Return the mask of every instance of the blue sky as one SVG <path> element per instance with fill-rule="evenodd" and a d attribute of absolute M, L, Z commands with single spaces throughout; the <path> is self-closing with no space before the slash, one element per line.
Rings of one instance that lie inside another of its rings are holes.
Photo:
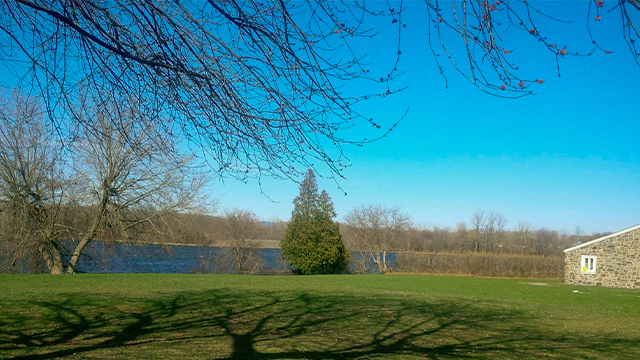
<path fill-rule="evenodd" d="M 372 116 L 377 123 L 390 126 L 408 110 L 407 116 L 387 138 L 364 146 L 345 146 L 344 151 L 351 164 L 338 184 L 331 180 L 319 178 L 319 186 L 330 192 L 340 221 L 353 207 L 371 203 L 397 207 L 412 216 L 417 225 L 425 227 L 454 227 L 460 221 L 468 222 L 476 210 L 496 211 L 506 216 L 508 228 L 516 228 L 519 222 L 572 233 L 579 226 L 586 233 L 620 230 L 640 223 L 640 68 L 634 61 L 622 39 L 618 12 L 602 13 L 602 21 L 592 24 L 596 39 L 614 54 L 597 53 L 589 57 L 567 57 L 559 61 L 561 77 L 557 76 L 555 56 L 530 37 L 517 32 L 507 32 L 514 58 L 527 78 L 545 80 L 544 84 L 531 86 L 537 94 L 518 99 L 504 99 L 482 93 L 463 78 L 442 58 L 448 85 L 440 74 L 426 43 L 424 2 L 406 0 L 403 20 L 407 25 L 402 38 L 400 70 L 404 72 L 391 86 L 408 89 L 391 96 L 362 103 L 358 110 Z M 219 202 L 219 210 L 238 208 L 251 210 L 264 220 L 289 219 L 298 187 L 294 182 L 263 178 L 261 187 L 255 179 L 244 183 L 232 180 L 214 183 L 210 192 Z M 587 53 L 592 47 L 584 27 L 588 1 L 532 1 L 537 7 L 572 21 L 569 25 L 543 20 L 537 23 L 540 32 L 549 33 L 550 40 L 572 52 Z M 394 65 L 396 36 L 387 17 L 371 25 L 381 30 L 374 43 L 354 44 L 355 50 L 377 65 L 371 69 L 375 76 L 383 76 Z M 371 93 L 369 82 L 345 85 L 345 91 Z M 344 134 L 358 138 L 371 129 L 355 128 Z M 6 86 L 14 81 L 4 75 L 3 81 Z"/>
<path fill-rule="evenodd" d="M 578 225 L 587 233 L 620 230 L 640 223 L 640 102 L 636 99 L 640 91 L 640 69 L 633 60 L 620 34 L 619 13 L 603 13 L 603 21 L 592 25 L 596 39 L 615 53 L 559 59 L 561 77 L 557 76 L 555 57 L 540 45 L 525 39 L 514 43 L 513 54 L 523 72 L 531 78 L 543 78 L 545 83 L 534 87 L 536 95 L 518 99 L 504 99 L 482 93 L 443 62 L 448 81 L 447 88 L 426 45 L 424 34 L 424 15 L 418 3 L 410 2 L 404 20 L 409 24 L 403 34 L 401 69 L 406 73 L 393 84 L 397 88 L 407 85 L 408 89 L 385 99 L 368 102 L 362 109 L 380 122 L 391 124 L 409 110 L 408 115 L 388 138 L 362 147 L 345 147 L 352 166 L 344 172 L 346 179 L 339 183 L 346 197 L 333 181 L 320 179 L 318 184 L 332 195 L 339 219 L 355 206 L 373 203 L 399 207 L 422 226 L 454 227 L 460 221 L 469 221 L 476 210 L 495 210 L 507 217 L 507 228 L 514 228 L 521 222 L 527 222 L 537 228 L 543 227 L 573 233 Z M 220 209 L 236 207 L 250 209 L 266 220 L 278 218 L 288 220 L 298 188 L 296 183 L 262 179 L 262 189 L 270 198 L 264 196 L 256 182 L 245 184 L 231 181 L 216 184 L 214 192 L 219 195 Z M 538 23 L 540 31 L 546 30 L 557 44 L 568 46 L 567 50 L 585 53 L 591 49 L 589 38 L 585 36 L 586 2 L 535 2 L 540 9 L 549 9 L 574 22 L 569 26 L 547 22 Z M 383 66 L 391 61 L 379 54 L 368 54 L 368 58 Z M 394 40 L 383 33 L 377 41 L 392 44 Z"/>

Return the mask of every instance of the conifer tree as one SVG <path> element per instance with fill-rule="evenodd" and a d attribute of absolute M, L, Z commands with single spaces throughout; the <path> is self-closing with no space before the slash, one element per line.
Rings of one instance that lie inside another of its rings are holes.
<path fill-rule="evenodd" d="M 343 243 L 339 230 L 339 224 L 333 220 L 336 215 L 331 199 L 326 191 L 319 192 L 314 172 L 310 168 L 300 186 L 300 193 L 294 200 L 294 209 L 283 240 L 281 245 L 283 258 L 287 261 L 296 273 L 305 274 L 323 274 L 344 272 L 350 260 L 350 256 Z"/>

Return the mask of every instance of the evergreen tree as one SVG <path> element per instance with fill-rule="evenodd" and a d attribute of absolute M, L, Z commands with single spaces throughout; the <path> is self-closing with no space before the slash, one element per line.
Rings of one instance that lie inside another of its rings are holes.
<path fill-rule="evenodd" d="M 284 238 L 281 245 L 283 257 L 297 273 L 306 274 L 323 274 L 344 272 L 350 260 L 350 255 L 343 244 L 339 229 L 339 224 L 333 220 L 336 215 L 331 199 L 326 191 L 319 192 L 314 172 L 310 168 L 300 186 L 300 193 L 294 200 L 294 209 Z"/>

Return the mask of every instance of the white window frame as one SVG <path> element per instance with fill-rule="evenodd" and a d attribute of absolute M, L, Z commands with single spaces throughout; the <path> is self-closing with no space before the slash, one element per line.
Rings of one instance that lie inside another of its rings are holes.
<path fill-rule="evenodd" d="M 586 274 L 594 274 L 596 273 L 597 265 L 597 257 L 592 255 L 583 255 L 581 256 L 580 265 L 580 272 Z"/>

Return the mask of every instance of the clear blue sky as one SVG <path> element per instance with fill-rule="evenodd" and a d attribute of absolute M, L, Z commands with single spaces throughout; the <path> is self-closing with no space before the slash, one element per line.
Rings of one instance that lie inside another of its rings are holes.
<path fill-rule="evenodd" d="M 408 9 L 403 20 L 409 23 L 403 34 L 401 69 L 406 73 L 393 84 L 398 88 L 408 84 L 409 89 L 380 101 L 371 101 L 363 110 L 380 122 L 391 123 L 400 118 L 408 107 L 408 115 L 388 138 L 362 147 L 345 147 L 353 166 L 344 172 L 346 180 L 339 182 L 346 195 L 331 181 L 319 180 L 319 185 L 331 194 L 340 220 L 352 208 L 361 204 L 374 203 L 399 207 L 422 226 L 454 227 L 460 221 L 468 222 L 476 210 L 496 211 L 507 217 L 507 228 L 515 228 L 521 220 L 539 228 L 543 227 L 573 233 L 578 226 L 588 233 L 620 230 L 640 223 L 640 70 L 622 40 L 618 12 L 602 13 L 603 19 L 594 29 L 595 38 L 615 53 L 560 59 L 561 78 L 557 76 L 555 57 L 535 42 L 515 42 L 512 51 L 523 72 L 533 78 L 544 78 L 545 84 L 534 87 L 537 94 L 519 99 L 504 99 L 484 94 L 463 79 L 449 65 L 444 68 L 450 85 L 447 89 L 426 45 L 422 3 L 404 2 Z M 220 195 L 220 209 L 236 207 L 250 209 L 266 220 L 277 218 L 288 221 L 298 189 L 295 183 L 263 179 L 262 189 L 271 199 L 262 195 L 256 181 L 245 184 L 231 181 L 216 184 L 214 191 Z M 574 23 L 572 27 L 549 22 L 539 23 L 539 28 L 548 32 L 559 45 L 584 53 L 592 49 L 585 33 L 587 2 L 559 1 L 555 2 L 533 2 L 541 9 L 549 9 Z M 379 52 L 368 55 L 368 59 L 383 64 L 390 61 Z M 396 39 L 383 33 L 377 42 L 392 44 Z"/>
<path fill-rule="evenodd" d="M 376 99 L 362 104 L 359 110 L 373 116 L 376 122 L 389 125 L 400 119 L 408 108 L 408 115 L 387 138 L 363 147 L 346 146 L 344 150 L 351 163 L 339 184 L 319 178 L 319 185 L 331 194 L 340 220 L 353 208 L 362 204 L 376 203 L 399 207 L 422 226 L 454 227 L 460 221 L 468 222 L 476 210 L 496 211 L 506 216 L 508 228 L 516 228 L 519 222 L 527 222 L 537 228 L 543 227 L 573 233 L 578 226 L 588 233 L 620 230 L 640 223 L 640 68 L 633 60 L 622 38 L 618 12 L 602 13 L 603 20 L 593 25 L 596 38 L 614 54 L 597 53 L 590 57 L 570 57 L 560 60 L 561 77 L 557 76 L 555 57 L 531 38 L 508 34 L 508 41 L 513 36 L 512 55 L 528 78 L 544 78 L 545 84 L 533 86 L 538 94 L 519 99 L 503 99 L 482 93 L 464 79 L 443 59 L 448 86 L 440 75 L 426 42 L 424 2 L 406 1 L 403 19 L 408 25 L 403 31 L 400 70 L 405 72 L 393 85 L 396 89 L 408 86 L 406 90 L 384 99 Z M 297 183 L 262 178 L 262 188 L 254 179 L 245 184 L 232 180 L 214 183 L 211 192 L 219 201 L 219 210 L 238 208 L 251 210 L 264 220 L 289 219 L 298 187 Z M 585 31 L 588 1 L 533 1 L 536 7 L 573 21 L 573 27 L 543 20 L 538 27 L 552 37 L 551 41 L 583 54 L 592 49 Z M 382 31 L 375 43 L 355 47 L 379 67 L 372 69 L 384 77 L 395 57 L 395 38 L 389 19 L 380 19 L 381 24 L 371 24 Z M 347 88 L 357 93 L 371 92 L 362 88 Z M 359 128 L 349 135 L 362 136 Z M 12 80 L 4 78 L 5 86 Z"/>

